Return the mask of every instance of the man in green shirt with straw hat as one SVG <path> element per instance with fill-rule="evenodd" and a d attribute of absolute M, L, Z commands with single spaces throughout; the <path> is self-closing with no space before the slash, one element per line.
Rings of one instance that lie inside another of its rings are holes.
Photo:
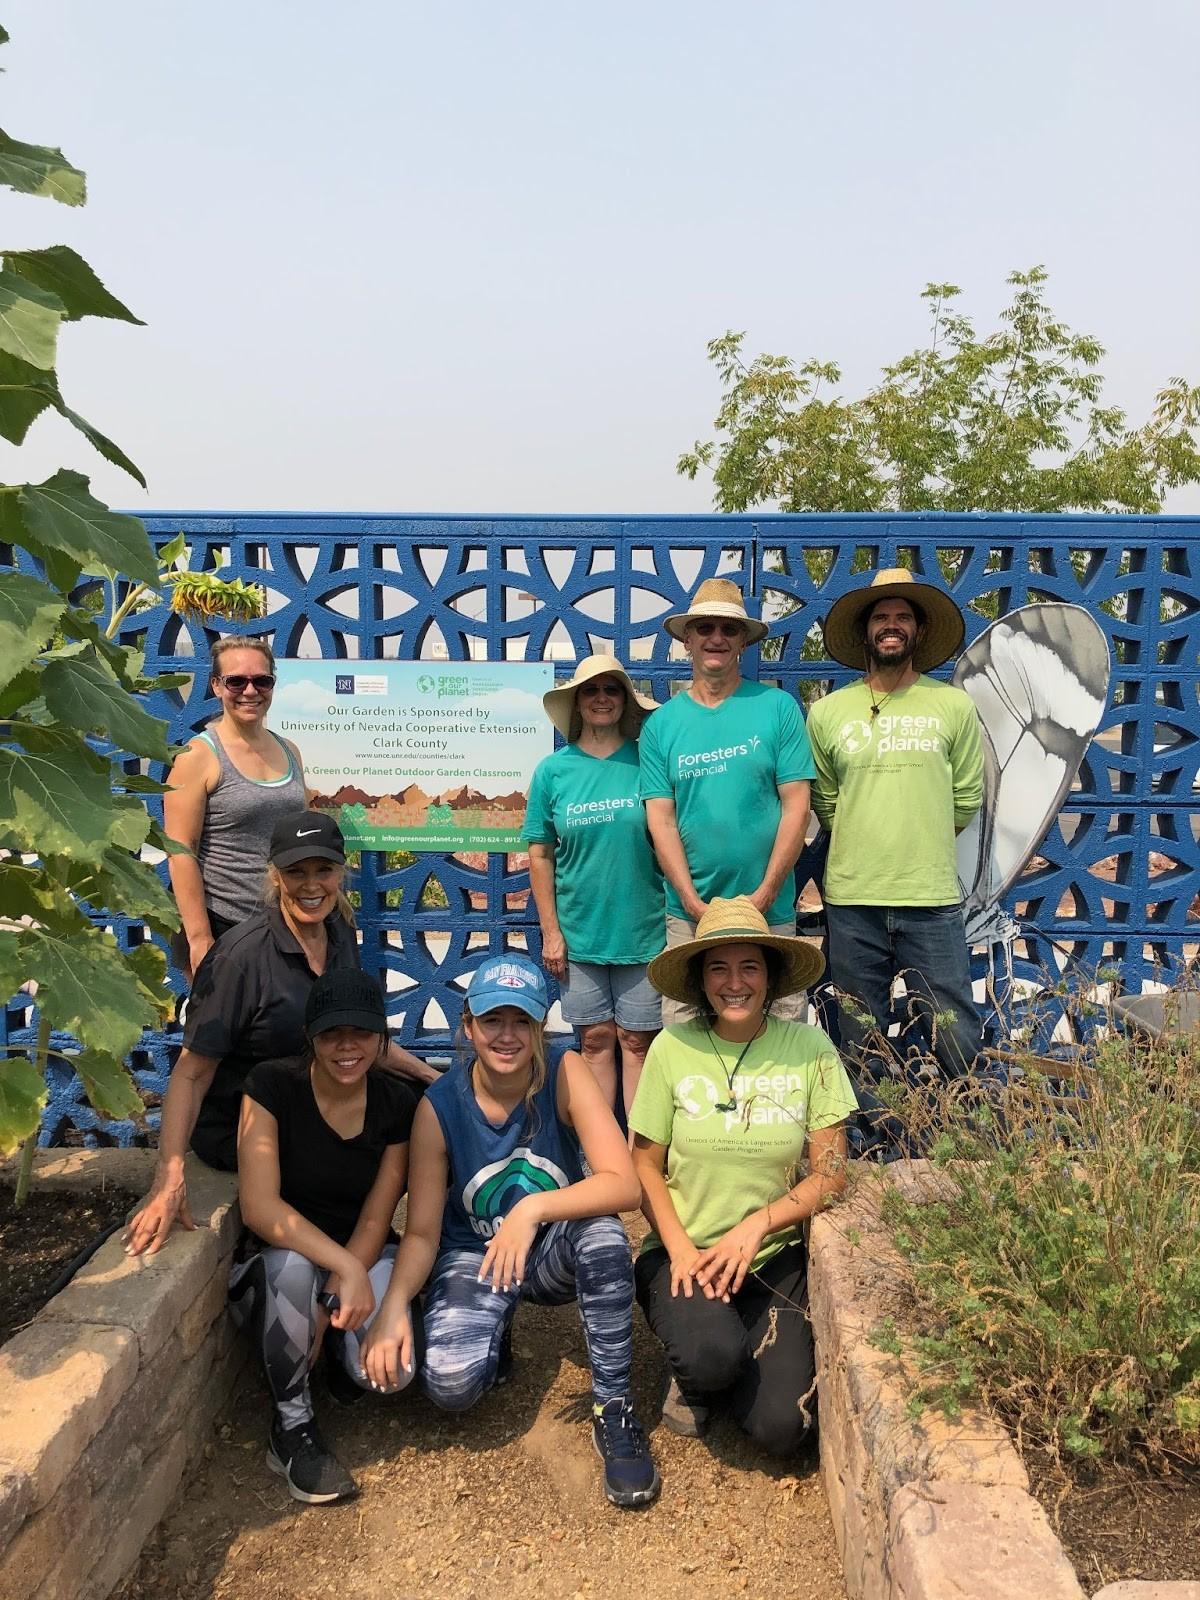
<path fill-rule="evenodd" d="M 873 1062 L 869 1035 L 888 1026 L 892 982 L 902 974 L 908 996 L 907 1011 L 926 1050 L 931 1046 L 945 1075 L 968 1072 L 981 1046 L 980 1018 L 973 999 L 955 856 L 955 837 L 979 810 L 983 789 L 983 754 L 978 715 L 966 692 L 926 675 L 960 650 L 966 629 L 960 608 L 946 591 L 902 569 L 887 569 L 835 602 L 822 625 L 829 657 L 863 672 L 863 678 L 821 699 L 809 712 L 808 729 L 817 771 L 812 797 L 816 814 L 831 836 L 824 882 L 830 980 L 855 1004 L 841 1015 L 845 1053 L 869 1070 Z M 900 1042 L 901 1056 L 914 1044 L 913 1028 L 905 1023 Z"/>

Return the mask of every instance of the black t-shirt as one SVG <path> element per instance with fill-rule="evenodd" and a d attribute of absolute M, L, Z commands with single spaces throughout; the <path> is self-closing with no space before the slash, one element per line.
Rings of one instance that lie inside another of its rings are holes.
<path fill-rule="evenodd" d="M 214 942 L 196 972 L 185 1015 L 183 1045 L 201 1056 L 218 1058 L 217 1070 L 203 1100 L 192 1139 L 192 1148 L 210 1167 L 236 1171 L 236 1133 L 242 1091 L 247 1074 L 259 1062 L 296 1055 L 303 1045 L 303 1019 L 308 994 L 315 979 L 300 946 L 276 907 L 268 907 L 251 916 Z M 360 966 L 356 933 L 336 911 L 325 920 L 328 943 L 326 970 Z"/>
<path fill-rule="evenodd" d="M 408 1142 L 418 1097 L 405 1083 L 380 1069 L 371 1069 L 367 1076 L 367 1099 L 362 1132 L 345 1140 L 326 1122 L 317 1105 L 308 1069 L 296 1058 L 258 1063 L 245 1079 L 245 1093 L 274 1117 L 278 1125 L 281 1199 L 342 1246 L 352 1235 L 365 1200 L 377 1176 L 385 1147 Z"/>

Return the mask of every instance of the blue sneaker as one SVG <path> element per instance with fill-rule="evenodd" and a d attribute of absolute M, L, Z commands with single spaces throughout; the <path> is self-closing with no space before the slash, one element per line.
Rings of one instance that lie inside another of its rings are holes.
<path fill-rule="evenodd" d="M 618 1397 L 593 1407 L 593 1444 L 604 1465 L 604 1490 L 609 1502 L 622 1507 L 648 1505 L 659 1495 L 661 1479 L 651 1457 L 645 1432 L 626 1397 Z"/>

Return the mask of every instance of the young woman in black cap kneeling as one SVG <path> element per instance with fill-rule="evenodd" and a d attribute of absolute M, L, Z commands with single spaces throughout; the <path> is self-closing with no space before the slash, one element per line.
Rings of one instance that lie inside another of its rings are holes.
<path fill-rule="evenodd" d="M 389 1282 L 397 1242 L 391 1223 L 407 1180 L 409 1136 L 417 1097 L 402 1081 L 378 1068 L 388 1043 L 384 998 L 377 980 L 355 969 L 334 969 L 312 984 L 304 1017 L 309 1050 L 299 1058 L 261 1062 L 246 1077 L 238 1136 L 239 1199 L 244 1222 L 251 1233 L 251 1251 L 231 1274 L 230 1299 L 234 1320 L 252 1335 L 263 1364 L 275 1407 L 267 1465 L 286 1479 L 292 1498 L 312 1504 L 343 1500 L 357 1493 L 353 1480 L 325 1445 L 315 1423 L 309 1381 L 311 1365 L 324 1340 L 329 1394 L 341 1404 L 353 1404 L 371 1385 L 360 1364 L 360 1346 Z M 395 1393 L 411 1381 L 419 1359 L 415 1350 L 388 1390 Z"/>

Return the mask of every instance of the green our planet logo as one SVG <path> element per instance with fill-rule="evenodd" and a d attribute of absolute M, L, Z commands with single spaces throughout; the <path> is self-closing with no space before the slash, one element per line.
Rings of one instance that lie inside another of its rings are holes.
<path fill-rule="evenodd" d="M 557 1164 L 520 1146 L 507 1159 L 490 1164 L 477 1172 L 463 1189 L 462 1202 L 472 1229 L 484 1238 L 491 1238 L 513 1205 L 527 1195 L 569 1186 L 571 1179 Z"/>
<path fill-rule="evenodd" d="M 701 1120 L 710 1115 L 716 1107 L 718 1096 L 717 1086 L 708 1078 L 700 1073 L 683 1078 L 677 1086 L 676 1092 L 680 1105 L 690 1120 Z"/>
<path fill-rule="evenodd" d="M 435 686 L 435 681 L 433 676 L 429 674 L 421 674 L 417 680 L 417 686 L 421 693 L 431 693 Z"/>
<path fill-rule="evenodd" d="M 854 719 L 843 725 L 838 736 L 840 745 L 845 754 L 853 756 L 868 748 L 871 743 L 871 730 L 868 724 L 862 720 Z"/>

